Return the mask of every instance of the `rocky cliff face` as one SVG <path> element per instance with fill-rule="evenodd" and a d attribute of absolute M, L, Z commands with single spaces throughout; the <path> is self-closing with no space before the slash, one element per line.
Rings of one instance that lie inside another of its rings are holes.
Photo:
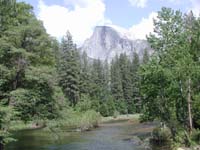
<path fill-rule="evenodd" d="M 97 26 L 94 30 L 93 34 L 90 38 L 85 41 L 81 49 L 82 51 L 86 51 L 89 57 L 95 59 L 99 59 L 103 60 L 107 59 L 109 61 L 116 55 L 120 55 L 121 53 L 125 53 L 129 56 L 132 56 L 133 52 L 139 53 L 138 54 L 141 59 L 146 48 L 148 50 L 149 54 L 153 53 L 148 44 L 145 40 L 129 39 L 128 36 L 124 35 L 124 33 L 121 33 L 115 29 L 111 27 L 107 26 Z"/>

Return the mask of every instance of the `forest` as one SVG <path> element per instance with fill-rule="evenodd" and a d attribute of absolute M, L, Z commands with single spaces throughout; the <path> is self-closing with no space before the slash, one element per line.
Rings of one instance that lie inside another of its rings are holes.
<path fill-rule="evenodd" d="M 141 59 L 136 52 L 131 56 L 127 56 L 125 53 L 115 57 L 111 62 L 92 59 L 88 57 L 86 52 L 81 52 L 74 42 L 69 30 L 65 35 L 60 42 L 56 39 L 47 34 L 42 22 L 36 18 L 31 5 L 13 0 L 1 0 L 0 3 L 0 146 L 1 148 L 8 143 L 15 140 L 12 136 L 12 131 L 19 130 L 30 127 L 48 127 L 53 130 L 62 126 L 79 127 L 83 129 L 97 126 L 100 117 L 115 116 L 122 114 L 141 114 L 140 121 L 142 122 L 155 120 L 160 122 L 160 126 L 153 131 L 153 138 L 156 140 L 168 140 L 172 141 L 173 145 L 179 145 L 192 146 L 200 142 L 200 62 L 200 18 L 194 16 L 192 12 L 184 15 L 182 12 L 163 7 L 158 13 L 158 17 L 154 19 L 154 32 L 146 37 L 154 53 L 150 56 L 146 48 Z"/>

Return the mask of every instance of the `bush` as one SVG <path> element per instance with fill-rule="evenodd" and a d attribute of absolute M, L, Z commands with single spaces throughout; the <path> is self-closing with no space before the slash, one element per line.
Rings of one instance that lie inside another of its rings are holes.
<path fill-rule="evenodd" d="M 81 115 L 80 121 L 81 119 L 79 128 L 82 130 L 89 130 L 89 129 L 94 127 L 98 127 L 99 122 L 100 118 L 101 117 L 99 113 L 96 113 L 96 112 L 92 110 L 90 110 L 86 111 L 83 115 Z"/>
<path fill-rule="evenodd" d="M 61 114 L 61 118 L 58 119 L 53 122 L 53 121 L 48 122 L 48 124 L 47 126 L 53 129 L 57 127 L 60 128 L 62 128 L 63 127 L 71 130 L 72 129 L 89 130 L 90 128 L 97 127 L 99 122 L 101 118 L 101 115 L 95 111 L 93 110 L 88 110 L 84 112 L 75 111 L 71 108 L 70 108 L 66 110 L 63 110 Z"/>
<path fill-rule="evenodd" d="M 100 112 L 100 105 L 99 100 L 94 98 L 93 100 L 92 98 L 91 104 L 91 108 L 97 112 Z"/>
<path fill-rule="evenodd" d="M 123 100 L 119 100 L 119 102 L 115 103 L 115 107 L 117 111 L 118 110 L 120 113 L 121 114 L 127 114 L 128 111 L 127 108 L 125 101 L 126 100 L 121 99 Z"/>
<path fill-rule="evenodd" d="M 174 140 L 175 142 L 181 144 L 179 145 L 184 145 L 185 143 L 185 131 L 184 130 L 181 130 L 177 131 L 177 132 L 174 138 Z"/>
<path fill-rule="evenodd" d="M 158 127 L 154 129 L 152 133 L 152 142 L 155 143 L 161 143 L 170 142 L 172 136 L 171 131 L 168 127 Z"/>
<path fill-rule="evenodd" d="M 119 112 L 115 110 L 113 116 L 115 118 L 116 118 L 121 114 Z"/>
<path fill-rule="evenodd" d="M 11 128 L 13 124 L 11 123 L 13 123 L 12 120 L 14 120 L 16 116 L 15 117 L 16 113 L 15 111 L 12 107 L 4 106 L 0 104 L 0 146 L 1 146 L 13 141 L 15 139 L 11 138 L 10 128 Z"/>
<path fill-rule="evenodd" d="M 195 143 L 200 144 L 200 130 L 198 129 L 194 130 L 193 129 L 191 137 L 192 141 L 197 142 Z"/>
<path fill-rule="evenodd" d="M 115 104 L 112 98 L 113 97 L 109 97 L 107 101 L 106 102 L 107 107 L 108 111 L 108 115 L 110 116 L 114 116 L 113 115 L 115 111 Z"/>
<path fill-rule="evenodd" d="M 80 100 L 76 106 L 75 108 L 76 110 L 81 112 L 86 111 L 92 108 L 92 105 L 90 97 L 87 95 L 82 95 Z"/>
<path fill-rule="evenodd" d="M 189 134 L 186 130 L 182 129 L 179 129 L 175 137 L 174 138 L 175 142 L 181 145 L 183 145 L 187 147 L 191 147 L 191 146 L 196 144 L 194 143 L 198 141 L 197 140 L 199 137 L 198 138 L 199 134 L 199 133 L 195 131 L 194 130 L 190 136 Z"/>
<path fill-rule="evenodd" d="M 100 112 L 102 116 L 106 117 L 109 116 L 109 111 L 107 106 L 104 102 L 103 104 L 101 104 L 100 108 Z"/>

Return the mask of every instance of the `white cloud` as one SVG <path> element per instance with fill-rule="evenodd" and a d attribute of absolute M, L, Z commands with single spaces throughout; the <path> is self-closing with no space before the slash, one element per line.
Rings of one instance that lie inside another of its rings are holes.
<path fill-rule="evenodd" d="M 190 1 L 192 5 L 193 6 L 189 9 L 192 10 L 195 15 L 198 16 L 200 15 L 200 0 L 190 0 Z"/>
<path fill-rule="evenodd" d="M 142 8 L 146 7 L 147 1 L 149 0 L 129 0 L 130 4 L 133 6 L 139 7 Z"/>
<path fill-rule="evenodd" d="M 184 1 L 182 0 L 183 1 L 180 0 L 166 0 L 169 2 L 175 4 L 182 4 L 180 3 Z M 167 1 L 165 0 L 160 0 L 163 1 Z"/>
<path fill-rule="evenodd" d="M 149 18 L 143 18 L 140 23 L 132 26 L 129 30 L 132 36 L 135 36 L 131 38 L 140 39 L 146 39 L 146 35 L 147 35 L 151 32 L 153 32 L 154 27 L 153 22 L 153 18 L 156 18 L 157 14 L 156 12 L 152 12 L 148 17 Z"/>
<path fill-rule="evenodd" d="M 69 30 L 73 36 L 74 41 L 79 45 L 87 38 L 92 34 L 93 28 L 97 25 L 103 25 L 107 22 L 111 22 L 109 20 L 104 17 L 105 9 L 105 5 L 102 0 L 75 0 L 77 1 L 71 0 L 65 0 L 66 5 L 71 5 L 74 7 L 72 11 L 66 7 L 65 7 L 58 5 L 53 5 L 49 6 L 45 4 L 42 0 L 40 0 L 38 5 L 39 9 L 38 18 L 43 21 L 44 25 L 46 29 L 49 34 L 58 38 L 59 39 L 65 34 L 67 30 Z"/>
<path fill-rule="evenodd" d="M 142 18 L 141 22 L 137 24 L 132 26 L 131 28 L 127 29 L 114 25 L 110 20 L 105 18 L 105 5 L 102 0 L 64 0 L 66 5 L 66 7 L 58 5 L 47 5 L 42 1 L 44 0 L 40 0 L 38 5 L 39 9 L 38 18 L 43 21 L 44 25 L 46 29 L 49 34 L 56 37 L 60 40 L 64 35 L 68 29 L 71 33 L 75 42 L 79 45 L 81 45 L 85 40 L 86 39 L 90 37 L 93 32 L 94 27 L 98 25 L 108 25 L 113 27 L 118 30 L 125 36 L 129 38 L 136 39 L 145 39 L 147 34 L 154 31 L 153 30 L 153 18 L 156 17 L 157 13 L 153 12 L 146 18 Z M 67 6 L 73 6 L 73 9 L 68 9 L 72 7 Z"/>

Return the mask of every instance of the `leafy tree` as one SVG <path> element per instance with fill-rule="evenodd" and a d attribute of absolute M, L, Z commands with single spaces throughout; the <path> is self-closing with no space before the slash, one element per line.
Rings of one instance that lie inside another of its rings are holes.
<path fill-rule="evenodd" d="M 1 103 L 0 108 L 0 149 L 4 150 L 3 149 L 5 144 L 6 144 L 14 140 L 15 139 L 13 139 L 10 137 L 11 135 L 9 131 L 10 131 L 11 124 L 12 124 L 11 120 L 14 119 L 15 113 L 15 112 L 12 107 L 3 106 Z"/>
<path fill-rule="evenodd" d="M 197 104 L 195 97 L 198 97 L 198 91 L 194 90 L 198 88 L 199 80 L 199 60 L 196 58 L 200 56 L 197 51 L 199 45 L 196 43 L 199 39 L 199 35 L 195 34 L 194 32 L 198 33 L 199 19 L 194 17 L 191 13 L 187 15 L 183 16 L 180 11 L 174 11 L 168 8 L 164 8 L 158 13 L 158 17 L 154 20 L 155 30 L 155 34 L 150 34 L 148 40 L 152 47 L 155 51 L 154 56 L 149 62 L 143 66 L 140 72 L 141 74 L 141 83 L 143 96 L 143 100 L 144 118 L 149 119 L 153 119 L 158 118 L 172 128 L 177 128 L 174 126 L 170 126 L 174 123 L 171 122 L 176 122 L 184 128 L 188 126 L 187 130 L 191 131 L 193 127 L 193 121 L 196 121 L 192 117 L 192 113 L 198 113 L 191 110 Z M 193 107 L 190 105 L 194 103 Z"/>
<path fill-rule="evenodd" d="M 0 120 L 4 121 L 0 121 L 0 132 L 2 133 L 6 130 L 6 135 L 0 135 L 0 142 L 4 144 L 5 138 L 10 129 L 9 128 L 13 121 L 17 120 L 30 121 L 37 119 L 50 119 L 55 118 L 58 114 L 58 101 L 54 98 L 55 92 L 54 90 L 56 85 L 55 72 L 56 74 L 55 65 L 55 57 L 54 50 L 55 44 L 46 32 L 46 31 L 41 22 L 37 20 L 37 19 L 33 13 L 33 7 L 22 2 L 17 2 L 14 0 L 2 0 L 0 3 L 0 70 L 1 77 L 0 78 L 0 94 L 1 110 Z M 16 110 L 17 114 L 10 113 L 12 109 Z M 14 118 L 14 114 L 15 114 L 16 118 Z M 7 119 L 7 121 L 3 120 Z"/>

